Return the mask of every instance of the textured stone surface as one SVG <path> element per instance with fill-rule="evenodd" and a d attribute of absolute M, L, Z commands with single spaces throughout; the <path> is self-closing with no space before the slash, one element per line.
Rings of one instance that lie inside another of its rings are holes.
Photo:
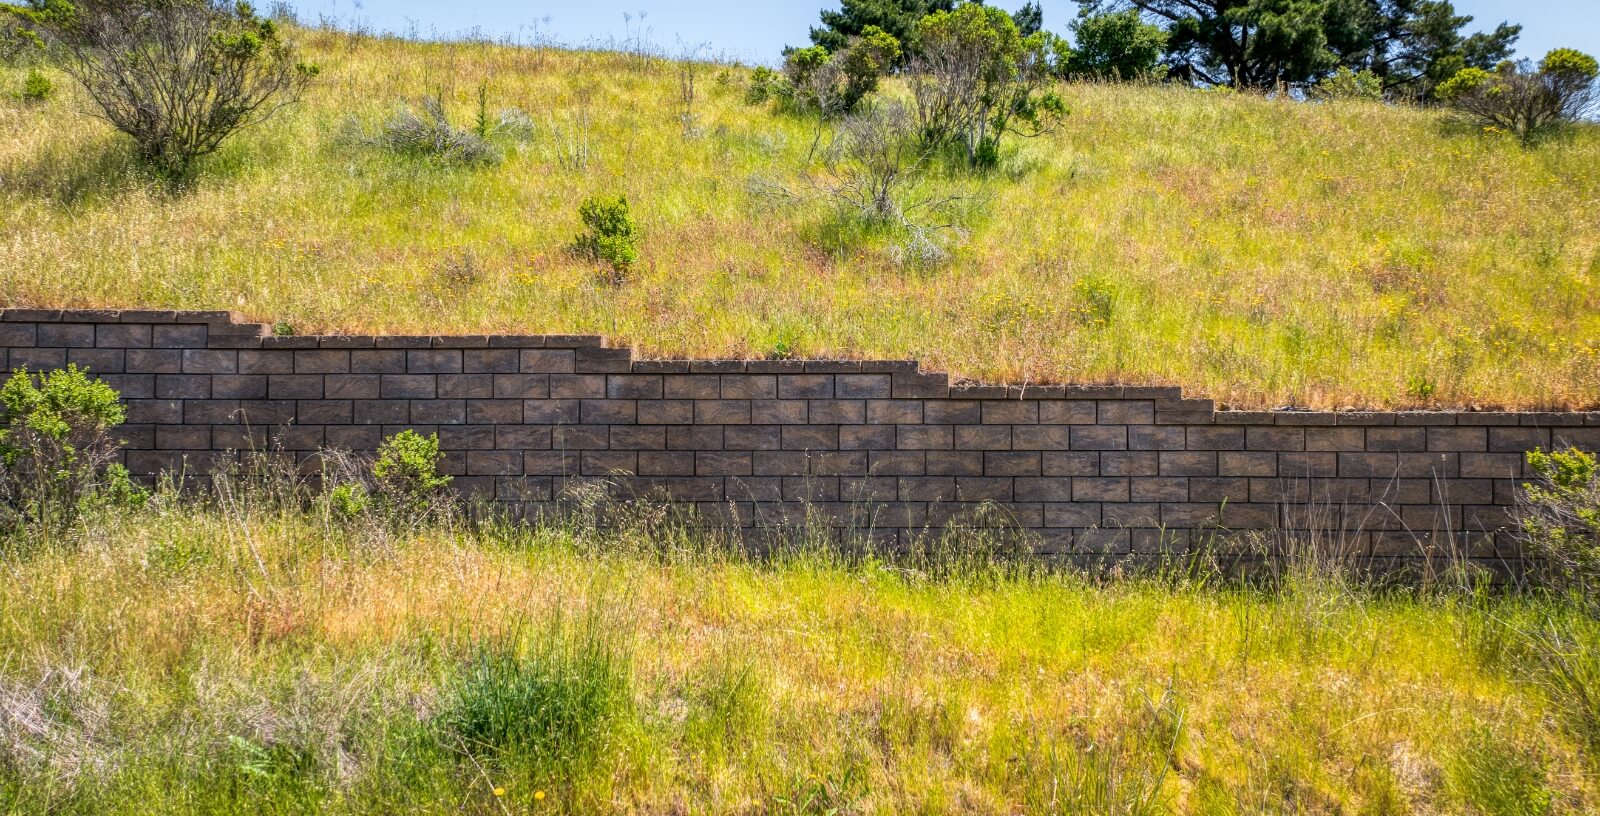
<path fill-rule="evenodd" d="M 0 365 L 38 370 L 75 363 L 120 389 L 128 409 L 124 463 L 141 476 L 179 468 L 200 477 L 247 449 L 277 449 L 307 461 L 323 446 L 371 451 L 384 436 L 408 428 L 440 435 L 445 467 L 462 489 L 524 515 L 554 510 L 578 488 L 683 502 L 709 522 L 755 528 L 804 522 L 868 528 L 879 542 L 904 543 L 953 523 L 1026 530 L 1041 553 L 1180 553 L 1197 541 L 1247 530 L 1333 528 L 1347 548 L 1374 559 L 1400 560 L 1447 549 L 1490 560 L 1514 555 L 1506 513 L 1526 472 L 1523 453 L 1533 447 L 1600 449 L 1600 413 L 1304 412 L 1217 412 L 1209 400 L 1187 399 L 1175 388 L 1092 385 L 1010 387 L 957 383 L 905 361 L 639 360 L 593 336 L 278 337 L 222 312 L 8 310 L 0 311 Z"/>

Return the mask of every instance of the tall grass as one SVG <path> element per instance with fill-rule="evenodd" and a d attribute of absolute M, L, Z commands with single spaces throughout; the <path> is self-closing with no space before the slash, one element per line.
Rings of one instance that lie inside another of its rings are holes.
<path fill-rule="evenodd" d="M 797 545 L 756 558 L 665 523 L 589 529 L 579 523 L 527 528 L 445 521 L 376 536 L 257 485 L 202 502 L 162 492 L 141 512 L 91 514 L 67 541 L 8 548 L 0 580 L 0 812 L 149 813 L 638 812 L 753 813 L 1592 813 L 1599 795 L 1592 729 L 1600 632 L 1577 604 L 1539 594 L 1378 588 L 1309 568 L 1260 586 L 1184 574 L 1098 576 L 927 553 L 909 564 Z"/>
<path fill-rule="evenodd" d="M 324 78 L 299 106 L 227 144 L 193 191 L 173 196 L 142 180 L 122 140 L 79 112 L 88 102 L 68 89 L 44 106 L 0 96 L 0 305 L 229 308 L 306 332 L 604 332 L 654 355 L 915 356 L 962 375 L 1025 382 L 1060 379 L 1174 383 L 1238 406 L 1596 406 L 1600 394 L 1600 236 L 1593 214 L 1600 192 L 1600 134 L 1590 125 L 1539 149 L 1451 125 L 1440 113 L 1365 104 L 1311 104 L 1130 85 L 1063 86 L 1072 114 L 1055 134 L 1021 142 L 994 176 L 934 173 L 924 192 L 974 202 L 954 215 L 965 238 L 939 264 L 908 264 L 902 235 L 839 226 L 834 212 L 762 196 L 765 181 L 796 189 L 824 170 L 812 144 L 831 135 L 812 121 L 745 104 L 742 67 L 707 64 L 698 85 L 694 129 L 684 129 L 675 66 L 643 54 L 397 40 L 319 30 L 297 31 Z M 375 129 L 400 101 L 437 92 L 454 121 L 470 120 L 484 87 L 488 106 L 525 110 L 534 128 L 494 167 L 447 166 L 340 139 L 350 121 Z M 640 262 L 620 288 L 568 249 L 585 197 L 626 194 L 643 236 Z M 0 69 L 0 89 L 20 86 L 21 70 Z"/>

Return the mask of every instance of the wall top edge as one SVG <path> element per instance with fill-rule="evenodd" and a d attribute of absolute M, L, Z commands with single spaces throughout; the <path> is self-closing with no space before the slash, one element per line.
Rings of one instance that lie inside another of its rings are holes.
<path fill-rule="evenodd" d="M 924 397 L 964 400 L 1154 400 L 1157 424 L 1274 425 L 1288 427 L 1345 426 L 1485 426 L 1600 427 L 1600 411 L 1380 410 L 1309 411 L 1298 409 L 1246 410 L 1218 409 L 1212 400 L 1185 398 L 1181 387 L 1090 383 L 1003 385 L 949 378 L 945 373 L 923 371 L 916 360 L 826 359 L 717 359 L 643 358 L 630 349 L 612 347 L 608 339 L 597 335 L 550 334 L 440 335 L 273 335 L 270 324 L 249 322 L 241 313 L 223 310 L 69 309 L 0 308 L 0 323 L 178 324 L 208 326 L 209 348 L 304 350 L 540 349 L 569 350 L 600 365 L 605 373 L 642 375 L 663 374 L 791 374 L 886 375 L 915 389 L 928 389 Z M 625 364 L 621 370 L 608 367 L 607 363 Z"/>

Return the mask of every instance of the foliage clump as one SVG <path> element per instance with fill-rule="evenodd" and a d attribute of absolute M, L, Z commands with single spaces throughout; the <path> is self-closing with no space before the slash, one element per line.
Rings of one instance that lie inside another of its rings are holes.
<path fill-rule="evenodd" d="M 1160 27 L 1146 22 L 1135 8 L 1122 11 L 1084 14 L 1072 23 L 1076 45 L 1068 50 L 1064 40 L 1057 39 L 1057 72 L 1069 78 L 1126 81 L 1163 79 L 1167 69 L 1159 62 L 1170 36 Z"/>
<path fill-rule="evenodd" d="M 820 45 L 791 50 L 786 56 L 781 73 L 761 66 L 752 73 L 749 100 L 755 104 L 774 98 L 793 110 L 814 111 L 828 117 L 855 111 L 867 95 L 877 90 L 879 83 L 903 55 L 902 43 L 877 26 L 868 26 L 858 35 L 851 36 L 841 48 L 832 51 Z"/>
<path fill-rule="evenodd" d="M 1527 454 L 1527 462 L 1537 478 L 1524 486 L 1515 510 L 1524 545 L 1539 567 L 1538 575 L 1547 585 L 1583 596 L 1592 605 L 1600 609 L 1600 470 L 1593 455 L 1575 449 L 1547 453 L 1537 449 Z"/>
<path fill-rule="evenodd" d="M 574 247 L 579 254 L 593 261 L 607 265 L 614 280 L 620 281 L 637 261 L 640 236 L 633 219 L 625 196 L 588 198 L 579 207 L 579 217 L 586 230 L 575 238 Z"/>
<path fill-rule="evenodd" d="M 55 87 L 50 78 L 37 68 L 33 68 L 25 75 L 21 96 L 24 101 L 39 103 L 47 100 L 55 93 Z"/>
<path fill-rule="evenodd" d="M 960 150 L 970 165 L 986 169 L 998 164 L 1003 139 L 1010 134 L 1033 136 L 1049 130 L 1067 113 L 1062 99 L 1045 88 L 1050 80 L 1050 40 L 1042 33 L 1024 37 L 1011 16 L 1002 10 L 969 2 L 950 12 L 938 12 L 923 19 L 918 28 L 923 53 L 912 62 L 911 84 L 919 133 L 925 145 L 931 148 L 953 147 Z"/>
<path fill-rule="evenodd" d="M 122 423 L 126 415 L 115 390 L 72 364 L 65 368 L 35 375 L 25 370 L 16 370 L 0 389 L 0 530 L 32 527 L 48 538 L 71 525 L 82 511 L 99 501 L 123 504 L 140 502 L 143 493 L 133 486 L 124 467 L 116 463 L 118 444 L 111 430 Z"/>
<path fill-rule="evenodd" d="M 396 154 L 467 165 L 493 164 L 501 158 L 489 140 L 477 132 L 453 125 L 445 111 L 442 99 L 438 95 L 422 98 L 417 108 L 406 106 L 399 107 L 382 123 L 374 143 Z"/>
<path fill-rule="evenodd" d="M 372 469 L 377 495 L 389 508 L 402 511 L 421 511 L 438 498 L 453 480 L 451 476 L 438 474 L 438 466 L 442 458 L 437 434 L 423 435 L 408 429 L 385 439 L 378 448 L 376 461 Z"/>
<path fill-rule="evenodd" d="M 1600 98 L 1595 81 L 1600 77 L 1600 64 L 1590 55 L 1571 49 L 1557 49 L 1550 52 L 1536 67 L 1528 60 L 1503 62 L 1492 71 L 1467 67 L 1438 87 L 1437 95 L 1443 102 L 1487 128 L 1495 128 L 1511 132 L 1527 144 L 1569 122 L 1577 121 L 1593 111 Z"/>
<path fill-rule="evenodd" d="M 1344 101 L 1381 101 L 1383 97 L 1382 79 L 1368 70 L 1353 71 L 1345 66 L 1341 66 L 1332 74 L 1318 81 L 1311 89 L 1310 96 L 1315 99 L 1331 102 Z"/>
<path fill-rule="evenodd" d="M 317 73 L 316 67 L 300 61 L 294 44 L 284 37 L 273 20 L 259 16 L 248 3 L 225 0 L 31 0 L 13 10 L 24 28 L 46 48 L 46 53 L 87 92 L 102 118 L 133 139 L 138 157 L 157 175 L 170 181 L 188 177 L 197 159 L 216 150 L 225 139 L 243 127 L 262 121 L 294 100 Z"/>

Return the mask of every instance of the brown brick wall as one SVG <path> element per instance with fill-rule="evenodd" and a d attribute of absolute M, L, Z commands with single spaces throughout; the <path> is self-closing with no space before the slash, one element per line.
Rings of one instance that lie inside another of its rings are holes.
<path fill-rule="evenodd" d="M 1042 551 L 1059 553 L 1148 552 L 1187 546 L 1193 535 L 1272 528 L 1336 527 L 1358 552 L 1378 558 L 1415 556 L 1421 544 L 1453 544 L 1482 559 L 1513 556 L 1504 525 L 1529 449 L 1570 446 L 1600 450 L 1600 413 L 1300 412 L 1217 412 L 1209 400 L 1185 399 L 1177 388 L 1104 386 L 963 387 L 905 361 L 641 361 L 590 336 L 279 337 L 220 312 L 8 310 L 0 314 L 0 365 L 50 370 L 74 362 L 119 389 L 128 407 L 126 464 L 139 475 L 179 469 L 202 476 L 240 450 L 277 448 L 307 460 L 323 447 L 372 450 L 383 437 L 407 428 L 438 433 L 458 487 L 528 513 L 553 509 L 576 483 L 604 481 L 620 490 L 690 503 L 709 517 L 756 529 L 818 517 L 840 526 L 867 526 L 881 539 L 899 541 L 957 522 L 1001 518 L 1035 533 Z"/>

